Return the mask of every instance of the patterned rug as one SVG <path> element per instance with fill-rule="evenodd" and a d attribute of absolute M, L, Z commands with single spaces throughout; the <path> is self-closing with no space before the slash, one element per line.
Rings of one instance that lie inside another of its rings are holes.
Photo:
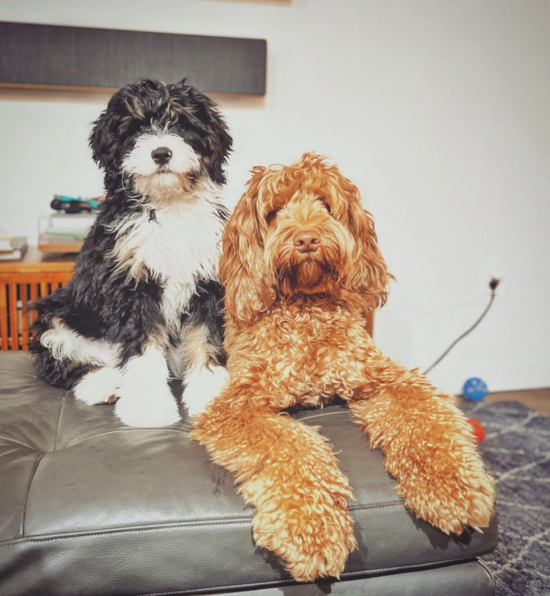
<path fill-rule="evenodd" d="M 462 409 L 469 418 L 477 418 L 486 428 L 486 439 L 479 446 L 489 472 L 495 477 L 497 484 L 497 511 L 499 523 L 499 543 L 495 552 L 482 558 L 495 577 L 497 596 L 550 596 L 550 417 L 538 413 L 516 402 L 481 403 L 464 405 Z"/>

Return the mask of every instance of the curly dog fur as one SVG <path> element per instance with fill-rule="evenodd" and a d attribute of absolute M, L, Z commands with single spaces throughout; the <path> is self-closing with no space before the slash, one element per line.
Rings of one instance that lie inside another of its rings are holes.
<path fill-rule="evenodd" d="M 281 412 L 294 405 L 323 406 L 337 394 L 345 400 L 374 447 L 384 450 L 386 470 L 399 481 L 396 489 L 410 511 L 447 533 L 461 533 L 465 527 L 485 527 L 490 521 L 495 497 L 493 480 L 485 473 L 468 424 L 451 397 L 438 391 L 416 370 L 409 371 L 382 355 L 366 331 L 365 312 L 386 302 L 389 274 L 379 249 L 371 215 L 363 209 L 357 188 L 319 155 L 305 154 L 298 163 L 288 167 L 254 168 L 253 175 L 224 232 L 220 275 L 226 289 L 226 344 L 230 382 L 196 421 L 192 437 L 205 445 L 214 461 L 235 474 L 245 501 L 255 507 L 253 529 L 256 542 L 281 557 L 296 581 L 308 581 L 327 576 L 339 576 L 356 544 L 348 503 L 351 488 L 326 440 L 315 430 Z"/>

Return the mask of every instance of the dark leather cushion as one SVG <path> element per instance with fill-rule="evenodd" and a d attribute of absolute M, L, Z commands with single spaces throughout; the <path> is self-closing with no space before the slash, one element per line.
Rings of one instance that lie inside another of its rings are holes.
<path fill-rule="evenodd" d="M 251 513 L 236 492 L 231 475 L 210 462 L 204 448 L 188 440 L 189 424 L 185 422 L 171 428 L 146 430 L 124 427 L 115 416 L 111 405 L 90 407 L 75 401 L 72 393 L 46 386 L 33 375 L 29 354 L 2 352 L 0 362 L 0 596 L 36 594 L 117 594 L 131 595 L 275 585 L 292 581 L 272 553 L 254 547 L 251 531 Z M 356 501 L 351 504 L 359 547 L 350 557 L 343 579 L 469 560 L 492 549 L 496 541 L 496 523 L 481 533 L 451 539 L 406 511 L 393 489 L 394 481 L 384 472 L 381 453 L 371 450 L 344 406 L 334 406 L 321 410 L 301 411 L 297 417 L 320 428 L 333 444 L 344 472 L 350 479 Z"/>
<path fill-rule="evenodd" d="M 469 562 L 446 565 L 434 568 L 415 569 L 411 571 L 367 577 L 341 581 L 320 581 L 313 584 L 293 584 L 261 588 L 215 593 L 236 596 L 325 596 L 329 594 L 333 596 L 494 596 L 494 586 L 492 578 L 487 569 L 478 560 Z"/>

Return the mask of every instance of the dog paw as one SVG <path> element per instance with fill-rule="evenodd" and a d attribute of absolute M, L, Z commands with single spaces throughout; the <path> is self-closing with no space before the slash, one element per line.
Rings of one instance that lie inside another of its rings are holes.
<path fill-rule="evenodd" d="M 446 533 L 459 535 L 467 528 L 479 529 L 489 525 L 494 510 L 495 498 L 495 482 L 484 470 L 481 461 L 477 459 L 466 463 L 458 463 L 454 471 L 442 467 L 442 474 L 426 476 L 418 475 L 413 483 L 401 482 L 396 491 L 404 498 L 406 506 L 422 519 Z"/>
<path fill-rule="evenodd" d="M 343 571 L 350 553 L 357 545 L 353 530 L 353 522 L 348 507 L 349 489 L 342 494 L 324 489 L 317 481 L 313 487 L 305 487 L 283 497 L 280 495 L 264 496 L 260 498 L 253 522 L 254 537 L 258 545 L 272 551 L 284 561 L 286 568 L 298 582 L 311 582 L 318 578 L 331 577 L 338 578 Z M 279 478 L 278 482 L 285 482 Z"/>
<path fill-rule="evenodd" d="M 117 399 L 121 381 L 121 374 L 118 369 L 105 367 L 92 371 L 83 376 L 81 380 L 74 388 L 74 394 L 76 399 L 90 405 L 94 405 L 107 403 L 111 403 Z"/>
<path fill-rule="evenodd" d="M 124 424 L 128 426 L 142 428 L 161 427 L 173 425 L 181 420 L 177 404 L 167 385 L 146 387 L 134 392 L 128 392 L 127 388 L 123 388 L 122 394 L 115 407 L 115 413 Z"/>
<path fill-rule="evenodd" d="M 186 386 L 183 395 L 183 401 L 188 411 L 189 416 L 193 417 L 204 412 L 208 404 L 220 393 L 228 378 L 227 368 L 219 366 L 213 366 L 210 368 L 204 368 L 193 371 L 187 375 L 185 380 Z"/>

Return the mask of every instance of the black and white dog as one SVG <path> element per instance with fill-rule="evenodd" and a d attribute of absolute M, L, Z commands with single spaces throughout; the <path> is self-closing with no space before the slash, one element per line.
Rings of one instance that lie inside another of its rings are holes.
<path fill-rule="evenodd" d="M 184 401 L 191 415 L 201 412 L 226 381 L 225 358 L 222 346 L 221 287 L 217 280 L 220 236 L 228 214 L 220 198 L 225 176 L 223 168 L 233 140 L 222 117 L 209 99 L 184 82 L 168 85 L 147 80 L 117 91 L 95 124 L 90 139 L 94 159 L 104 171 L 107 197 L 77 259 L 74 274 L 68 285 L 37 303 L 38 317 L 33 347 L 38 377 L 53 385 L 74 389 L 76 398 L 90 405 L 115 401 L 115 412 L 126 425 L 143 427 L 171 425 L 181 419 L 168 383 L 170 372 L 185 382 Z"/>

